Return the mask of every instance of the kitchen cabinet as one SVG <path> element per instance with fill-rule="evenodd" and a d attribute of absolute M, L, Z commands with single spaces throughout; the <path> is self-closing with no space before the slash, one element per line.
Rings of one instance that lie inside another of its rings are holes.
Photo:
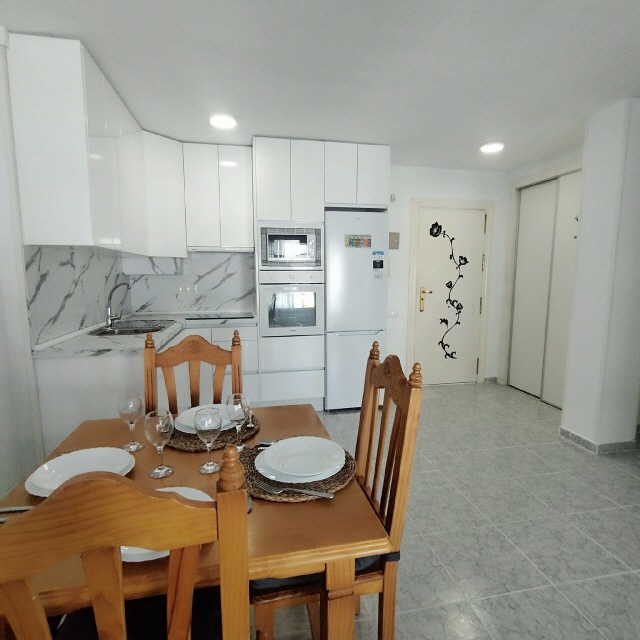
<path fill-rule="evenodd" d="M 297 221 L 308 221 L 317 222 L 324 220 L 324 143 L 320 141 L 298 140 L 291 140 L 291 219 Z"/>
<path fill-rule="evenodd" d="M 28 244 L 59 245 L 89 245 L 120 248 L 120 217 L 118 155 L 118 137 L 140 130 L 138 125 L 84 47 L 78 40 L 11 34 L 8 55 L 9 78 L 24 242 Z"/>
<path fill-rule="evenodd" d="M 334 142 L 325 142 L 325 204 L 352 204 L 384 207 L 388 206 L 390 191 L 390 146 L 380 145 Z"/>
<path fill-rule="evenodd" d="M 253 228 L 252 174 L 251 147 L 183 143 L 185 205 L 187 248 L 191 250 L 250 250 L 254 249 Z"/>
<path fill-rule="evenodd" d="M 141 255 L 163 257 L 187 257 L 184 190 L 183 156 L 182 143 L 144 130 L 121 137 L 118 148 L 121 214 L 122 250 Z"/>
<path fill-rule="evenodd" d="M 310 402 L 318 409 L 322 409 L 325 392 L 325 358 L 324 335 L 312 336 L 259 337 L 261 399 L 264 404 Z"/>
<path fill-rule="evenodd" d="M 341 203 L 355 204 L 357 199 L 357 144 L 332 142 L 325 142 L 325 203 Z"/>
<path fill-rule="evenodd" d="M 360 205 L 375 205 L 388 206 L 390 195 L 390 147 L 385 145 L 357 144 L 358 167 L 357 174 L 357 192 L 356 203 Z"/>
<path fill-rule="evenodd" d="M 226 350 L 230 349 L 234 328 L 239 331 L 242 348 L 242 369 L 243 391 L 249 398 L 251 403 L 259 401 L 258 361 L 257 328 L 252 326 L 186 328 L 174 337 L 162 350 L 179 343 L 186 337 L 192 335 L 198 335 Z M 211 403 L 213 384 L 213 368 L 203 365 L 201 369 L 201 378 L 200 391 L 202 404 Z M 189 378 L 187 365 L 183 364 L 175 369 L 176 386 L 179 399 L 189 399 Z M 158 391 L 159 407 L 168 406 L 168 401 L 166 395 L 166 388 L 159 372 Z M 231 373 L 227 370 L 223 387 L 223 401 L 231 392 Z M 180 406 L 180 410 L 187 408 Z"/>
<path fill-rule="evenodd" d="M 44 451 L 46 456 L 84 420 L 107 418 L 118 418 L 117 399 L 123 392 L 136 391 L 142 395 L 144 391 L 143 340 L 137 353 L 112 352 L 100 354 L 96 357 L 84 357 L 73 355 L 66 357 L 45 357 L 42 352 L 34 360 L 38 385 L 38 395 L 42 427 Z M 123 446 L 131 438 L 128 427 L 123 420 L 121 433 Z"/>
<path fill-rule="evenodd" d="M 254 169 L 254 197 L 256 216 L 257 220 L 291 220 L 291 213 L 290 192 L 291 188 L 290 165 L 290 140 L 274 138 L 254 138 L 253 145 Z"/>
<path fill-rule="evenodd" d="M 254 192 L 256 219 L 263 220 L 323 221 L 324 213 L 324 145 L 323 141 L 297 140 L 255 137 L 253 146 L 254 160 Z"/>

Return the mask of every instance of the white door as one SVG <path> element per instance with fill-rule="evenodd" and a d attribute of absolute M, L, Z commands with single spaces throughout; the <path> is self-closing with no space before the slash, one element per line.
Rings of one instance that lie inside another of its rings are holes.
<path fill-rule="evenodd" d="M 538 397 L 541 393 L 552 250 L 557 194 L 557 180 L 552 180 L 521 190 L 516 259 L 509 379 L 509 385 Z"/>
<path fill-rule="evenodd" d="M 562 406 L 567 349 L 574 277 L 576 243 L 581 192 L 581 172 L 577 171 L 521 190 L 513 310 L 509 384 L 558 407 Z"/>
<path fill-rule="evenodd" d="M 572 299 L 575 271 L 575 263 L 581 195 L 582 177 L 581 171 L 559 177 L 558 202 L 550 286 L 548 318 L 542 391 L 541 399 L 557 407 L 562 406 Z"/>
<path fill-rule="evenodd" d="M 480 346 L 481 302 L 483 279 L 483 260 L 485 225 L 485 209 L 437 208 L 423 206 L 418 209 L 418 249 L 416 259 L 416 281 L 418 292 L 415 311 L 414 361 L 421 363 L 424 384 L 476 382 Z"/>

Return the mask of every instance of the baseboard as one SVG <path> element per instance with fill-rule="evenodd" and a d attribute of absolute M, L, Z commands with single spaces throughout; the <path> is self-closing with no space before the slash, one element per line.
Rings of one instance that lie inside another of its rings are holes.
<path fill-rule="evenodd" d="M 597 445 L 559 426 L 559 436 L 597 455 L 603 455 L 635 450 L 638 442 L 637 440 L 618 443 L 606 443 Z"/>

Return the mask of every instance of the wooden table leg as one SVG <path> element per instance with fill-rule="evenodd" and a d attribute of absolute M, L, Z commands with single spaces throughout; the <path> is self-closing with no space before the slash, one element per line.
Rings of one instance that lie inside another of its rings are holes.
<path fill-rule="evenodd" d="M 356 601 L 354 593 L 355 567 L 355 560 L 351 558 L 338 560 L 327 564 L 326 569 L 324 596 L 321 600 L 321 638 L 328 640 L 348 640 L 354 638 L 355 628 L 355 609 Z"/>

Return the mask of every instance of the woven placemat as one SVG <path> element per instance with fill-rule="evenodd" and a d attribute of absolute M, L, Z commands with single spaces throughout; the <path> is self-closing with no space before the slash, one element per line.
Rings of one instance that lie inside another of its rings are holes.
<path fill-rule="evenodd" d="M 257 470 L 255 466 L 255 458 L 264 449 L 252 448 L 245 448 L 240 454 L 240 460 L 244 467 L 245 473 L 246 490 L 252 497 L 279 502 L 300 502 L 319 499 L 318 497 L 306 495 L 286 490 L 292 487 L 334 493 L 347 486 L 355 474 L 355 461 L 349 452 L 345 451 L 345 462 L 341 470 L 327 479 L 303 483 L 285 483 L 265 478 Z M 271 486 L 278 489 L 284 489 L 283 493 L 277 495 L 266 492 L 255 485 L 258 479 L 265 481 Z"/>
<path fill-rule="evenodd" d="M 179 450 L 193 452 L 206 451 L 206 447 L 196 434 L 190 434 L 174 429 L 174 432 L 167 445 Z M 223 448 L 228 444 L 232 444 L 236 443 L 237 434 L 235 427 L 221 431 L 212 448 L 214 450 Z M 253 415 L 253 423 L 249 425 L 247 421 L 242 425 L 239 436 L 241 441 L 246 440 L 256 434 L 260 427 L 258 419 Z"/>

